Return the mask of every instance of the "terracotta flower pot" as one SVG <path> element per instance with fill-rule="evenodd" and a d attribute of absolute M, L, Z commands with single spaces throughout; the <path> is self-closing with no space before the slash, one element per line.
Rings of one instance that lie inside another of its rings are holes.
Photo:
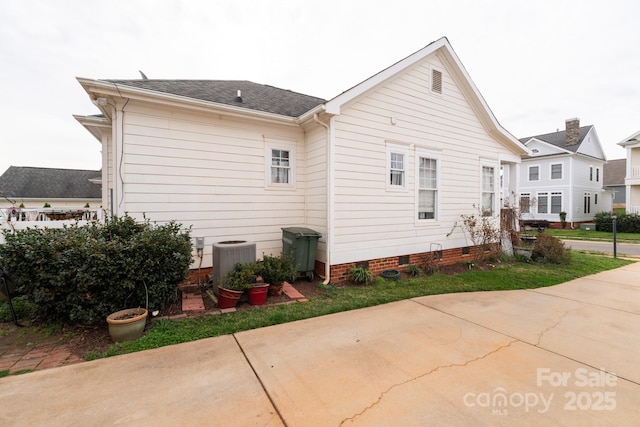
<path fill-rule="evenodd" d="M 281 284 L 270 284 L 269 287 L 269 295 L 274 296 L 279 296 L 282 294 L 284 283 L 279 283 Z"/>
<path fill-rule="evenodd" d="M 248 290 L 248 297 L 250 305 L 259 306 L 265 304 L 269 288 L 269 284 L 260 283 L 256 283 L 253 287 Z"/>
<path fill-rule="evenodd" d="M 238 301 L 243 294 L 243 291 L 238 291 L 227 289 L 219 286 L 218 291 L 218 308 L 223 309 L 235 307 Z"/>
<path fill-rule="evenodd" d="M 148 313 L 147 309 L 141 308 L 132 308 L 123 310 L 110 314 L 107 318 L 109 332 L 114 342 L 130 341 L 139 338 L 143 333 Z"/>

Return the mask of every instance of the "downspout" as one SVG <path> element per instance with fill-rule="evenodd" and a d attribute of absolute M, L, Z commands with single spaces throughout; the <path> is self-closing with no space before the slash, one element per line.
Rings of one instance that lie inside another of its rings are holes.
<path fill-rule="evenodd" d="M 332 220 L 332 213 L 331 211 L 333 199 L 332 194 L 332 181 L 333 177 L 332 166 L 332 153 L 331 144 L 332 140 L 331 133 L 331 127 L 323 122 L 319 118 L 318 113 L 314 113 L 313 120 L 326 129 L 327 133 L 326 154 L 326 222 L 327 227 L 326 240 L 326 251 L 325 274 L 325 279 L 322 285 L 326 285 L 330 283 L 331 275 L 330 270 L 331 262 L 331 247 L 330 243 L 332 239 L 332 229 L 333 225 Z"/>

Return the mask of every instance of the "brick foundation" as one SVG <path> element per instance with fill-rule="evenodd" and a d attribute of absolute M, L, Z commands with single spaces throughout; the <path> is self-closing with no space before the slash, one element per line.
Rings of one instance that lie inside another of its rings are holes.
<path fill-rule="evenodd" d="M 416 265 L 423 267 L 427 259 L 433 259 L 433 257 L 439 257 L 438 265 L 442 266 L 455 264 L 461 262 L 470 262 L 474 259 L 474 255 L 479 247 L 469 247 L 467 248 L 457 248 L 434 252 L 426 252 L 407 255 L 409 259 L 408 264 L 400 265 L 399 261 L 401 256 L 376 259 L 336 265 L 331 265 L 331 282 L 336 283 L 342 282 L 348 280 L 348 269 L 365 264 L 364 266 L 368 265 L 368 269 L 375 275 L 379 275 L 383 270 L 390 269 L 395 269 L 403 272 L 409 264 Z M 324 271 L 324 264 L 316 261 L 316 271 Z"/>

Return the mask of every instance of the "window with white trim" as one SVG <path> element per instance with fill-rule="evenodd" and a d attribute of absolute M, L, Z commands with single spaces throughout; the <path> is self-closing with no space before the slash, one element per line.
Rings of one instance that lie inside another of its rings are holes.
<path fill-rule="evenodd" d="M 528 173 L 529 181 L 538 181 L 539 179 L 539 166 L 529 166 Z"/>
<path fill-rule="evenodd" d="M 600 168 L 596 168 L 596 182 L 599 182 L 600 172 Z"/>
<path fill-rule="evenodd" d="M 558 213 L 562 212 L 562 193 L 560 192 L 552 192 L 551 195 L 551 213 Z"/>
<path fill-rule="evenodd" d="M 595 193 L 594 196 L 594 205 L 597 205 L 598 203 L 598 193 Z"/>
<path fill-rule="evenodd" d="M 587 192 L 584 193 L 583 210 L 585 214 L 589 214 L 591 209 L 591 193 Z"/>
<path fill-rule="evenodd" d="M 290 175 L 291 171 L 290 166 L 290 153 L 288 150 L 276 149 L 271 149 L 271 184 L 290 184 Z"/>
<path fill-rule="evenodd" d="M 407 185 L 408 152 L 408 147 L 401 144 L 393 143 L 387 143 L 387 169 L 386 184 L 387 190 L 407 190 Z"/>
<path fill-rule="evenodd" d="M 438 182 L 438 163 L 437 159 L 429 158 L 420 156 L 418 159 L 418 220 L 429 219 L 437 219 Z"/>
<path fill-rule="evenodd" d="M 551 167 L 551 179 L 562 179 L 563 170 L 563 166 L 560 162 L 560 164 L 552 164 Z"/>
<path fill-rule="evenodd" d="M 292 142 L 272 140 L 267 142 L 265 146 L 265 187 L 273 189 L 295 189 L 295 143 Z"/>
<path fill-rule="evenodd" d="M 531 205 L 531 194 L 529 193 L 521 193 L 520 196 L 520 212 L 524 214 L 525 213 L 530 213 Z"/>
<path fill-rule="evenodd" d="M 482 188 L 481 197 L 481 208 L 483 216 L 493 216 L 495 211 L 495 168 L 488 166 L 482 166 L 482 171 L 481 184 Z"/>
<path fill-rule="evenodd" d="M 589 175 L 589 180 L 592 181 L 593 181 L 593 168 L 594 170 L 593 166 L 590 166 Z"/>
<path fill-rule="evenodd" d="M 541 214 L 545 214 L 548 213 L 548 205 L 549 201 L 547 192 L 542 192 L 537 194 L 537 213 Z"/>

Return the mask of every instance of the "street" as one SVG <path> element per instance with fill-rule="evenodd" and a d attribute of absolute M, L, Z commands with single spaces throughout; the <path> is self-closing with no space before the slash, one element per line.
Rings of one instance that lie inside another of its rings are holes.
<path fill-rule="evenodd" d="M 611 242 L 583 241 L 573 240 L 562 240 L 567 246 L 573 249 L 580 250 L 598 251 L 613 254 L 613 243 Z M 617 255 L 620 256 L 626 255 L 633 256 L 640 256 L 640 244 L 622 243 L 617 243 Z"/>

